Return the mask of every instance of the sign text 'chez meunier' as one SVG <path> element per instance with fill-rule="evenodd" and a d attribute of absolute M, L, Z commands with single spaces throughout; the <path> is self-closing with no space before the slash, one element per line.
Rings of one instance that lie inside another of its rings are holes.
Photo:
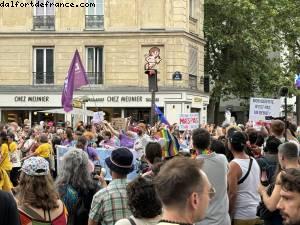
<path fill-rule="evenodd" d="M 104 97 L 93 97 L 88 99 L 88 101 L 95 102 L 138 102 L 143 102 L 143 96 L 108 96 Z M 49 102 L 49 96 L 15 96 L 14 99 L 15 102 Z M 147 102 L 151 102 L 151 98 L 145 98 L 146 103 Z M 160 98 L 156 98 L 155 101 L 158 102 Z"/>
<path fill-rule="evenodd" d="M 15 96 L 14 99 L 15 102 L 49 102 L 49 96 Z"/>
<path fill-rule="evenodd" d="M 106 102 L 142 102 L 143 100 L 143 96 L 107 96 L 106 98 L 102 97 L 96 98 L 98 97 L 93 98 L 89 98 L 89 101 L 100 102 L 105 102 L 106 99 Z M 151 98 L 145 98 L 146 101 L 149 102 L 151 101 Z M 155 101 L 159 101 L 159 98 L 156 98 Z"/>

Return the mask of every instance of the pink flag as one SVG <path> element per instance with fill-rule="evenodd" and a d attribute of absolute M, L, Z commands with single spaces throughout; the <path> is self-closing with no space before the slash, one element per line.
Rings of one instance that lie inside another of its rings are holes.
<path fill-rule="evenodd" d="M 68 74 L 64 82 L 64 84 L 61 101 L 63 107 L 65 112 L 70 112 L 73 108 L 72 104 L 73 96 L 73 91 L 79 88 L 84 85 L 88 84 L 88 81 L 85 70 L 81 61 L 79 53 L 77 49 L 76 50 L 72 60 L 68 73 Z"/>

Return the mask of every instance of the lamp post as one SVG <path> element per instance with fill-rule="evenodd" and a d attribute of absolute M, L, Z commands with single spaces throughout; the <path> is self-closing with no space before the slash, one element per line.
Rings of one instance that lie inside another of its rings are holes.
<path fill-rule="evenodd" d="M 287 118 L 287 102 L 288 90 L 289 92 L 288 87 L 284 86 L 282 88 L 281 86 L 279 93 L 280 91 L 280 96 L 283 97 L 284 97 L 284 118 L 285 126 L 285 130 L 284 135 L 286 143 L 287 141 L 287 125 L 288 127 Z"/>
<path fill-rule="evenodd" d="M 150 119 L 150 123 L 152 126 L 154 125 L 156 121 L 155 120 L 155 92 L 159 91 L 158 90 L 157 83 L 157 71 L 156 69 L 152 69 L 150 70 L 146 70 L 145 73 L 146 74 L 148 75 L 148 80 L 149 92 L 151 92 L 151 106 Z"/>

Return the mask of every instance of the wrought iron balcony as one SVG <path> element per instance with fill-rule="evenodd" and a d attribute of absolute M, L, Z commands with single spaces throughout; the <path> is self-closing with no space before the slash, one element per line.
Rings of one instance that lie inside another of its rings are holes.
<path fill-rule="evenodd" d="M 103 84 L 103 73 L 101 72 L 87 72 L 87 76 L 90 84 L 95 85 L 99 84 Z"/>
<path fill-rule="evenodd" d="M 52 72 L 33 72 L 33 85 L 47 85 L 54 84 L 54 73 Z"/>
<path fill-rule="evenodd" d="M 85 29 L 88 30 L 103 30 L 104 28 L 104 15 L 86 15 L 85 18 Z"/>
<path fill-rule="evenodd" d="M 33 29 L 36 30 L 55 30 L 55 16 L 53 15 L 49 15 L 45 16 L 34 16 L 33 19 Z"/>

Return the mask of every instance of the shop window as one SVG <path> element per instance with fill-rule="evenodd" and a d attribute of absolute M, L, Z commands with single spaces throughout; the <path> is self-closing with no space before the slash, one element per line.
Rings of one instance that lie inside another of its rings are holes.
<path fill-rule="evenodd" d="M 34 53 L 33 80 L 33 84 L 36 85 L 43 85 L 54 84 L 54 56 L 54 50 L 55 49 L 46 47 L 44 48 L 40 47 L 42 48 L 34 48 Z"/>
<path fill-rule="evenodd" d="M 101 47 L 86 47 L 86 62 L 87 74 L 89 81 L 90 84 L 103 84 L 103 48 Z"/>

